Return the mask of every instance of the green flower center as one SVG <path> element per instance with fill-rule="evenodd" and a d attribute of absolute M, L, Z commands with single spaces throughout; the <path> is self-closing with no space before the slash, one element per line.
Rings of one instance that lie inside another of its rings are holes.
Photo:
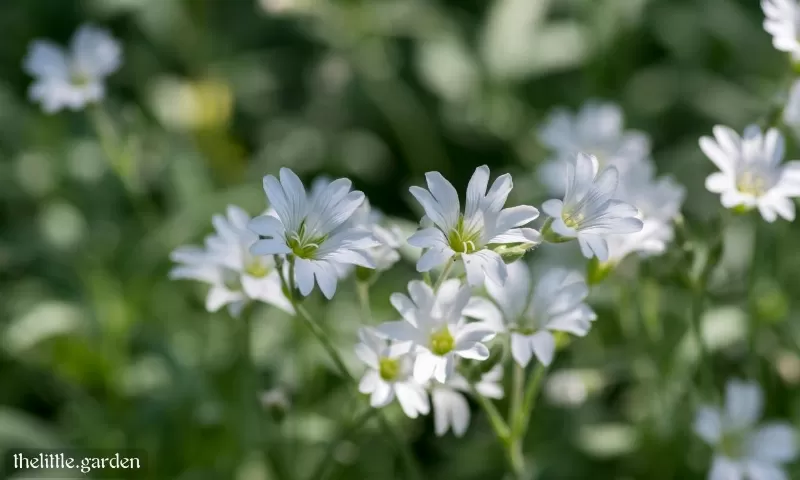
<path fill-rule="evenodd" d="M 242 290 L 241 279 L 239 272 L 226 268 L 223 272 L 223 282 L 226 288 L 232 291 L 238 291 Z"/>
<path fill-rule="evenodd" d="M 322 243 L 326 240 L 327 236 L 322 236 L 317 238 L 307 237 L 305 229 L 305 223 L 302 223 L 298 232 L 287 239 L 287 245 L 292 251 L 295 256 L 304 259 L 312 259 Z"/>
<path fill-rule="evenodd" d="M 395 380 L 398 376 L 400 372 L 400 362 L 398 359 L 394 359 L 385 357 L 379 359 L 379 373 L 381 378 L 386 381 L 391 381 Z"/>
<path fill-rule="evenodd" d="M 769 188 L 769 183 L 765 177 L 756 172 L 748 171 L 744 171 L 738 175 L 736 185 L 737 189 L 742 193 L 749 194 L 758 197 L 764 195 Z"/>
<path fill-rule="evenodd" d="M 83 87 L 87 86 L 90 82 L 90 77 L 83 73 L 78 71 L 73 71 L 70 75 L 70 83 L 74 86 L 79 87 Z"/>
<path fill-rule="evenodd" d="M 270 268 L 262 263 L 260 259 L 255 258 L 245 264 L 245 272 L 250 276 L 257 278 L 263 278 L 270 272 Z"/>
<path fill-rule="evenodd" d="M 740 458 L 745 454 L 745 440 L 746 436 L 744 432 L 730 432 L 722 436 L 720 444 L 720 451 L 726 456 L 733 459 Z"/>
<path fill-rule="evenodd" d="M 511 330 L 514 332 L 519 333 L 519 334 L 528 336 L 533 334 L 536 333 L 536 329 L 532 327 L 526 326 L 520 326 L 518 325 Z"/>
<path fill-rule="evenodd" d="M 472 253 L 477 250 L 477 245 L 480 239 L 480 230 L 476 231 L 468 231 L 464 224 L 464 216 L 460 216 L 457 224 L 455 228 L 451 230 L 448 236 L 448 241 L 450 248 L 459 253 Z"/>
<path fill-rule="evenodd" d="M 430 339 L 430 349 L 435 355 L 444 356 L 453 350 L 455 342 L 454 338 L 445 325 L 442 329 L 431 334 Z"/>

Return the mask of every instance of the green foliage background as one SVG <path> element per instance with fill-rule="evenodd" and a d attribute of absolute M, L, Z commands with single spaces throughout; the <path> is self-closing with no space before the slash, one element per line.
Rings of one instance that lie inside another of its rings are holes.
<path fill-rule="evenodd" d="M 689 294 L 681 280 L 692 268 L 680 249 L 690 250 L 696 266 L 715 239 L 723 239 L 723 258 L 706 291 L 704 329 L 713 353 L 717 389 L 732 376 L 759 379 L 767 392 L 767 415 L 800 423 L 800 356 L 798 228 L 785 222 L 769 226 L 756 218 L 721 215 L 719 200 L 704 190 L 702 181 L 712 169 L 696 142 L 718 122 L 737 128 L 764 120 L 783 101 L 791 74 L 788 59 L 772 48 L 757 2 L 741 0 L 378 0 L 326 2 L 319 0 L 8 0 L 0 3 L 0 396 L 0 447 L 140 448 L 149 452 L 147 472 L 114 472 L 124 479 L 306 479 L 331 443 L 336 441 L 334 479 L 403 479 L 397 453 L 374 424 L 337 441 L 354 415 L 368 407 L 365 397 L 353 394 L 300 323 L 263 305 L 250 312 L 255 335 L 243 339 L 241 321 L 203 310 L 205 286 L 167 280 L 170 250 L 208 234 L 211 216 L 233 202 L 256 214 L 266 207 L 260 177 L 288 165 L 308 180 L 318 174 L 350 177 L 382 211 L 414 222 L 418 217 L 406 189 L 436 169 L 461 187 L 479 164 L 515 175 L 511 202 L 539 205 L 546 197 L 534 169 L 548 155 L 536 142 L 535 129 L 553 106 L 577 107 L 590 98 L 619 102 L 630 126 L 651 134 L 660 173 L 673 175 L 689 189 L 684 209 L 688 232 L 666 256 L 643 262 L 627 262 L 591 295 L 599 319 L 590 335 L 560 353 L 552 370 L 577 372 L 584 380 L 586 400 L 575 406 L 565 405 L 552 382 L 534 414 L 526 449 L 540 479 L 704 479 L 710 453 L 690 432 L 699 381 L 697 349 L 687 333 Z M 27 101 L 22 61 L 31 40 L 46 37 L 62 43 L 85 21 L 108 27 L 124 46 L 124 67 L 109 80 L 107 101 L 99 108 L 47 116 Z M 505 469 L 502 453 L 477 407 L 466 438 L 434 437 L 431 418 L 410 421 L 394 405 L 390 410 L 429 479 L 500 479 Z M 361 319 L 352 285 L 343 285 L 332 304 L 315 295 L 307 302 L 356 369 L 352 348 Z M 375 323 L 394 318 L 387 296 L 413 277 L 413 263 L 407 262 L 379 280 L 371 295 Z M 287 411 L 261 408 L 257 394 L 270 389 L 285 390 L 291 404 Z M 16 479 L 33 478 L 11 470 L 6 459 L 0 470 Z M 249 369 L 241 353 L 251 352 L 258 371 Z M 548 257 L 542 248 L 530 260 Z"/>

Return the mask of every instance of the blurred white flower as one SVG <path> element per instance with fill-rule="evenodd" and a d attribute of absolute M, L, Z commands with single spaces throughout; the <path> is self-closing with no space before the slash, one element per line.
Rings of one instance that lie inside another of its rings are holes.
<path fill-rule="evenodd" d="M 226 305 L 233 316 L 238 316 L 245 305 L 251 300 L 265 302 L 293 314 L 294 310 L 283 292 L 278 270 L 272 257 L 257 257 L 252 255 L 249 250 L 259 237 L 246 228 L 251 217 L 239 207 L 229 206 L 227 210 L 227 216 L 215 215 L 211 218 L 216 232 L 206 238 L 204 246 L 182 246 L 172 252 L 171 259 L 179 264 L 170 271 L 170 279 L 194 279 L 211 285 L 206 301 L 207 311 L 214 312 Z"/>
<path fill-rule="evenodd" d="M 708 176 L 705 183 L 706 187 L 710 192 L 721 194 L 721 202 L 724 207 L 747 210 L 758 208 L 761 215 L 767 222 L 774 222 L 778 216 L 790 221 L 795 219 L 795 205 L 791 198 L 800 196 L 800 161 L 791 161 L 781 165 L 784 154 L 784 140 L 778 129 L 770 128 L 764 135 L 757 126 L 751 125 L 745 129 L 743 137 L 739 136 L 734 130 L 724 126 L 713 127 L 714 138 L 702 137 L 699 142 L 702 152 L 721 170 Z"/>
<path fill-rule="evenodd" d="M 784 464 L 792 462 L 798 455 L 797 434 L 788 422 L 773 422 L 758 428 L 757 423 L 762 414 L 763 404 L 763 392 L 757 383 L 732 380 L 727 383 L 724 409 L 708 406 L 700 408 L 697 413 L 694 424 L 695 433 L 703 440 L 715 449 L 713 463 L 708 476 L 708 480 L 726 480 L 746 478 L 750 480 L 788 480 L 790 476 L 781 468 Z"/>
<path fill-rule="evenodd" d="M 565 332 L 580 336 L 587 334 L 596 315 L 585 302 L 589 289 L 583 277 L 578 273 L 559 268 L 549 269 L 538 281 L 534 287 L 529 267 L 524 261 L 517 261 L 508 266 L 509 277 L 505 288 L 486 282 L 487 291 L 495 303 L 480 297 L 473 297 L 465 310 L 465 315 L 483 320 L 497 331 L 510 333 L 512 358 L 520 365 L 526 367 L 534 355 L 546 367 L 553 361 L 557 342 L 552 332 Z"/>
<path fill-rule="evenodd" d="M 540 178 L 551 193 L 555 195 L 561 195 L 567 187 L 563 173 L 563 162 L 571 159 L 581 151 L 596 156 L 601 169 L 613 165 L 622 173 L 628 166 L 648 158 L 650 153 L 650 142 L 648 136 L 642 132 L 631 130 L 624 130 L 624 122 L 622 110 L 616 104 L 589 101 L 574 115 L 563 109 L 558 109 L 550 114 L 544 125 L 538 132 L 539 140 L 553 153 L 553 157 L 540 168 Z"/>
<path fill-rule="evenodd" d="M 788 98 L 783 110 L 783 122 L 796 131 L 800 131 L 800 80 L 796 80 L 791 87 Z"/>
<path fill-rule="evenodd" d="M 423 384 L 433 378 L 444 384 L 454 373 L 456 358 L 464 358 L 482 361 L 489 357 L 489 350 L 483 342 L 490 340 L 495 334 L 494 330 L 488 325 L 481 322 L 468 323 L 463 316 L 463 311 L 471 298 L 471 289 L 456 279 L 451 279 L 444 282 L 436 292 L 422 281 L 411 281 L 408 286 L 410 297 L 400 293 L 391 294 L 391 303 L 402 316 L 403 320 L 383 323 L 377 327 L 377 331 L 391 339 L 402 342 L 416 353 L 413 374 L 416 380 Z"/>
<path fill-rule="evenodd" d="M 796 0 L 761 0 L 761 6 L 765 16 L 763 27 L 773 38 L 773 45 L 777 50 L 790 53 L 795 60 L 800 59 L 800 31 L 798 21 L 800 17 L 800 7 Z"/>
<path fill-rule="evenodd" d="M 630 254 L 637 253 L 641 256 L 659 255 L 663 253 L 674 237 L 673 221 L 678 215 L 685 197 L 685 188 L 670 177 L 655 178 L 655 167 L 649 160 L 645 159 L 635 165 L 631 165 L 621 177 L 615 198 L 635 206 L 643 223 L 642 231 L 628 234 L 607 236 L 610 263 L 617 263 Z"/>
<path fill-rule="evenodd" d="M 552 199 L 545 202 L 541 208 L 551 217 L 543 231 L 544 239 L 560 240 L 577 238 L 583 255 L 587 258 L 595 257 L 604 262 L 608 260 L 609 254 L 606 239 L 609 235 L 629 234 L 641 231 L 643 227 L 637 208 L 625 202 L 614 199 L 618 183 L 618 171 L 614 166 L 608 167 L 598 173 L 598 160 L 593 156 L 580 153 L 571 161 L 566 163 L 567 189 L 563 200 Z"/>
<path fill-rule="evenodd" d="M 90 25 L 84 25 L 79 28 L 72 38 L 68 51 L 47 40 L 34 40 L 23 63 L 23 69 L 35 79 L 29 90 L 29 94 L 32 100 L 40 103 L 45 112 L 53 113 L 65 108 L 76 110 L 83 108 L 87 104 L 101 100 L 105 93 L 104 79 L 120 67 L 122 60 L 122 51 L 120 45 L 106 30 Z"/>
<path fill-rule="evenodd" d="M 458 194 L 453 185 L 437 172 L 426 173 L 428 189 L 412 186 L 410 192 L 424 208 L 427 218 L 436 226 L 421 229 L 408 239 L 409 244 L 426 250 L 417 263 L 417 271 L 426 272 L 456 256 L 463 260 L 469 285 L 482 285 L 485 276 L 502 286 L 506 278 L 506 266 L 500 254 L 490 249 L 490 245 L 527 244 L 532 246 L 540 243 L 540 233 L 530 228 L 519 228 L 538 218 L 539 212 L 535 207 L 525 205 L 503 209 L 504 204 L 513 186 L 511 175 L 505 174 L 498 177 L 487 192 L 490 171 L 488 167 L 480 166 L 473 175 L 467 189 L 465 210 L 462 215 Z"/>
<path fill-rule="evenodd" d="M 360 343 L 356 345 L 355 351 L 360 360 L 366 364 L 369 368 L 362 378 L 359 384 L 359 392 L 370 395 L 370 405 L 375 408 L 380 408 L 389 404 L 396 397 L 406 415 L 412 419 L 430 412 L 430 405 L 425 388 L 412 377 L 411 372 L 413 361 L 413 356 L 407 349 L 396 343 L 388 342 L 374 333 L 371 329 L 361 327 L 359 331 Z"/>
<path fill-rule="evenodd" d="M 399 230 L 395 227 L 384 225 L 384 215 L 379 210 L 372 208 L 368 199 L 365 199 L 361 206 L 355 211 L 350 220 L 350 225 L 370 231 L 380 244 L 369 249 L 367 252 L 374 261 L 376 270 L 383 271 L 388 270 L 400 259 L 400 255 L 398 251 L 402 244 L 403 237 Z"/>
<path fill-rule="evenodd" d="M 465 434 L 470 422 L 471 415 L 469 405 L 465 394 L 471 390 L 468 380 L 459 374 L 455 374 L 445 383 L 435 383 L 430 386 L 431 396 L 433 407 L 435 432 L 437 436 L 442 436 L 451 430 L 456 437 L 461 437 Z M 481 376 L 480 380 L 474 385 L 476 391 L 485 397 L 495 399 L 502 399 L 504 395 L 502 384 L 503 366 L 498 364 Z"/>
<path fill-rule="evenodd" d="M 364 200 L 364 194 L 359 191 L 351 191 L 351 181 L 343 178 L 335 180 L 309 198 L 298 176 L 288 168 L 281 168 L 280 181 L 271 175 L 264 176 L 264 189 L 271 205 L 277 216 L 263 215 L 252 220 L 248 225 L 252 231 L 266 238 L 258 240 L 251 248 L 252 253 L 259 256 L 286 255 L 295 263 L 295 281 L 302 295 L 310 295 L 316 281 L 326 298 L 331 299 L 335 293 L 342 266 L 350 263 L 372 269 L 376 266 L 366 251 L 380 244 L 369 231 L 348 225 L 347 221 Z"/>

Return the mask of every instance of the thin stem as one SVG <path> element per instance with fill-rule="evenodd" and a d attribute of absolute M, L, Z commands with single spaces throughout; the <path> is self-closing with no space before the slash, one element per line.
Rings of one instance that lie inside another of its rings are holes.
<path fill-rule="evenodd" d="M 309 480 L 323 480 L 329 476 L 330 469 L 329 467 L 332 462 L 336 449 L 340 443 L 344 441 L 352 435 L 371 419 L 379 410 L 372 408 L 368 408 L 353 420 L 347 428 L 335 439 L 329 444 L 324 456 L 318 464 L 313 473 L 309 476 Z"/>
<path fill-rule="evenodd" d="M 452 260 L 448 260 L 444 268 L 438 278 L 436 283 L 434 287 L 434 291 L 438 292 L 440 288 L 449 275 L 452 268 L 455 262 L 455 256 Z"/>
<path fill-rule="evenodd" d="M 498 438 L 505 444 L 509 441 L 511 432 L 508 425 L 501 415 L 499 411 L 491 401 L 479 393 L 473 386 L 472 391 L 473 395 L 488 416 L 493 429 Z"/>
<path fill-rule="evenodd" d="M 368 282 L 360 281 L 356 280 L 356 288 L 362 315 L 362 321 L 368 324 L 371 323 L 372 317 L 370 302 L 370 291 L 369 293 L 370 286 Z"/>
<path fill-rule="evenodd" d="M 547 367 L 539 362 L 529 375 L 521 409 L 518 416 L 514 421 L 512 434 L 521 440 L 526 434 L 530 418 L 534 408 L 535 404 Z"/>
<path fill-rule="evenodd" d="M 713 367 L 710 353 L 703 338 L 701 325 L 704 303 L 704 298 L 705 288 L 697 284 L 692 290 L 690 312 L 690 326 L 693 338 L 699 349 L 699 357 L 698 362 L 701 364 L 702 374 L 704 378 L 703 382 L 705 386 L 706 392 L 714 393 Z"/>
<path fill-rule="evenodd" d="M 508 418 L 512 422 L 519 416 L 523 398 L 524 376 L 525 371 L 520 365 L 513 361 L 512 394 L 510 400 L 509 414 Z"/>

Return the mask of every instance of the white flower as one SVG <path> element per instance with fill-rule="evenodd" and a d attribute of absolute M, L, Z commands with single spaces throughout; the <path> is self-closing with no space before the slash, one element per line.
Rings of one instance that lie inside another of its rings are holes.
<path fill-rule="evenodd" d="M 636 218 L 639 214 L 638 210 L 630 204 L 614 199 L 618 182 L 618 171 L 614 166 L 607 167 L 598 174 L 598 163 L 595 157 L 580 153 L 570 162 L 566 163 L 567 189 L 563 200 L 552 199 L 545 202 L 541 208 L 553 219 L 548 221 L 549 227 L 544 229 L 545 238 L 552 237 L 552 232 L 565 239 L 577 238 L 583 255 L 587 258 L 595 256 L 601 261 L 607 261 L 609 256 L 606 237 L 613 234 L 628 234 L 642 230 L 642 221 Z"/>
<path fill-rule="evenodd" d="M 369 200 L 365 199 L 361 206 L 355 211 L 350 220 L 351 225 L 370 231 L 380 244 L 371 248 L 367 252 L 374 262 L 376 271 L 384 271 L 390 269 L 400 258 L 400 254 L 398 250 L 401 246 L 403 237 L 397 228 L 384 225 L 384 216 L 379 210 L 371 208 Z"/>
<path fill-rule="evenodd" d="M 180 247 L 171 253 L 171 259 L 180 264 L 171 270 L 170 279 L 194 279 L 211 285 L 206 301 L 207 311 L 215 312 L 227 304 L 232 315 L 237 316 L 249 300 L 261 301 L 277 307 L 289 313 L 294 313 L 292 306 L 283 293 L 280 277 L 274 261 L 271 257 L 256 257 L 250 254 L 249 249 L 259 238 L 246 228 L 251 217 L 239 207 L 229 206 L 227 210 L 227 216 L 215 215 L 211 219 L 217 233 L 206 238 L 204 246 L 188 246 Z"/>
<path fill-rule="evenodd" d="M 742 138 L 730 128 L 716 125 L 713 129 L 714 138 L 702 137 L 699 142 L 702 152 L 721 170 L 707 177 L 705 184 L 709 192 L 721 194 L 721 204 L 727 208 L 740 208 L 746 210 L 757 208 L 764 219 L 768 222 L 774 222 L 778 216 L 790 221 L 795 219 L 795 206 L 791 198 L 800 196 L 800 161 L 791 161 L 781 165 L 784 154 L 784 139 L 777 129 L 769 129 L 764 136 L 757 126 L 746 127 Z"/>
<path fill-rule="evenodd" d="M 529 268 L 525 262 L 518 261 L 509 265 L 509 280 L 504 288 L 487 282 L 486 287 L 495 304 L 484 298 L 474 297 L 465 311 L 466 316 L 478 318 L 492 326 L 497 332 L 510 332 L 512 356 L 520 366 L 526 367 L 534 355 L 545 367 L 551 364 L 555 353 L 556 341 L 552 332 L 565 332 L 580 336 L 587 334 L 596 315 L 584 301 L 590 292 L 583 277 L 578 273 L 559 268 L 549 269 L 534 286 Z"/>
<path fill-rule="evenodd" d="M 696 434 L 716 450 L 712 466 L 708 476 L 708 480 L 740 480 L 746 478 L 750 480 L 788 480 L 789 477 L 781 466 L 792 461 L 797 457 L 798 449 L 796 433 L 788 422 L 773 422 L 757 428 L 757 423 L 762 414 L 763 404 L 763 394 L 758 384 L 732 380 L 727 383 L 724 409 L 707 406 L 700 409 L 695 418 L 694 429 Z"/>
<path fill-rule="evenodd" d="M 330 299 L 334 295 L 342 266 L 348 263 L 374 269 L 374 263 L 366 251 L 379 244 L 369 231 L 348 225 L 347 221 L 364 200 L 364 194 L 359 191 L 351 191 L 351 181 L 343 178 L 333 181 L 317 194 L 308 196 L 300 179 L 289 168 L 281 168 L 280 181 L 270 174 L 264 177 L 264 190 L 278 217 L 263 215 L 252 220 L 248 227 L 254 232 L 266 238 L 258 241 L 250 248 L 253 255 L 287 255 L 294 263 L 296 283 L 302 295 L 310 295 L 316 281 L 326 298 Z"/>
<path fill-rule="evenodd" d="M 761 6 L 766 18 L 763 23 L 763 27 L 773 38 L 773 45 L 777 50 L 790 53 L 795 60 L 800 60 L 800 24 L 797 19 L 800 18 L 800 7 L 796 0 L 761 0 Z"/>
<path fill-rule="evenodd" d="M 564 109 L 558 109 L 550 114 L 545 124 L 538 132 L 540 141 L 554 153 L 553 157 L 541 167 L 540 174 L 542 181 L 552 194 L 562 194 L 566 188 L 562 164 L 582 151 L 595 156 L 598 160 L 601 168 L 613 165 L 623 173 L 629 166 L 647 158 L 650 153 L 650 142 L 646 134 L 632 130 L 624 130 L 622 110 L 615 104 L 590 101 L 583 106 L 575 116 Z"/>
<path fill-rule="evenodd" d="M 437 292 L 422 281 L 411 281 L 408 286 L 410 297 L 400 293 L 391 294 L 391 303 L 402 316 L 403 320 L 384 323 L 376 328 L 380 333 L 399 342 L 405 342 L 416 354 L 413 373 L 416 380 L 423 384 L 433 378 L 444 384 L 453 375 L 457 357 L 482 361 L 489 357 L 489 350 L 484 343 L 494 337 L 495 332 L 486 324 L 479 322 L 467 323 L 462 313 L 471 296 L 470 288 L 456 279 L 451 279 L 444 282 Z"/>
<path fill-rule="evenodd" d="M 105 30 L 89 25 L 84 25 L 77 30 L 73 37 L 68 51 L 47 40 L 34 40 L 24 61 L 24 70 L 36 79 L 28 91 L 31 99 L 41 104 L 44 111 L 53 113 L 65 108 L 76 110 L 103 98 L 105 91 L 104 80 L 121 66 L 122 53 L 119 43 Z"/>
<path fill-rule="evenodd" d="M 630 254 L 637 253 L 641 256 L 659 255 L 663 253 L 674 237 L 673 221 L 679 213 L 685 197 L 685 188 L 670 177 L 655 178 L 655 169 L 651 161 L 645 160 L 629 167 L 621 178 L 615 198 L 635 206 L 639 211 L 639 217 L 643 223 L 642 231 L 621 235 L 611 235 L 607 237 L 610 263 L 617 263 Z"/>
<path fill-rule="evenodd" d="M 366 364 L 369 368 L 362 378 L 359 384 L 359 392 L 367 394 L 371 394 L 370 401 L 372 407 L 380 408 L 389 404 L 396 397 L 406 415 L 412 419 L 430 412 L 430 405 L 425 388 L 419 383 L 415 381 L 411 374 L 413 359 L 407 348 L 403 348 L 394 343 L 390 343 L 379 337 L 371 329 L 363 328 L 358 331 L 361 342 L 355 347 L 355 351 L 360 360 Z"/>
<path fill-rule="evenodd" d="M 506 267 L 500 254 L 491 250 L 489 246 L 515 244 L 528 244 L 532 246 L 540 242 L 539 232 L 530 228 L 520 228 L 538 217 L 539 211 L 531 206 L 503 207 L 513 186 L 511 177 L 508 173 L 498 177 L 487 192 L 490 171 L 488 167 L 480 166 L 473 175 L 467 189 L 465 210 L 462 215 L 458 194 L 452 184 L 437 172 L 426 173 L 428 190 L 415 186 L 410 188 L 411 193 L 423 207 L 427 217 L 436 226 L 421 229 L 409 238 L 408 243 L 426 250 L 417 263 L 417 271 L 426 272 L 458 255 L 463 260 L 469 285 L 482 285 L 485 276 L 500 284 L 505 283 Z"/>
<path fill-rule="evenodd" d="M 442 436 L 451 430 L 456 437 L 461 437 L 465 434 L 470 422 L 471 415 L 469 405 L 465 393 L 470 391 L 470 386 L 465 377 L 455 373 L 454 376 L 445 383 L 435 383 L 430 386 L 433 407 L 435 432 L 437 436 Z M 502 365 L 496 365 L 490 370 L 481 376 L 481 380 L 474 385 L 475 390 L 482 396 L 494 399 L 502 399 L 504 395 L 502 384 L 503 370 Z"/>

